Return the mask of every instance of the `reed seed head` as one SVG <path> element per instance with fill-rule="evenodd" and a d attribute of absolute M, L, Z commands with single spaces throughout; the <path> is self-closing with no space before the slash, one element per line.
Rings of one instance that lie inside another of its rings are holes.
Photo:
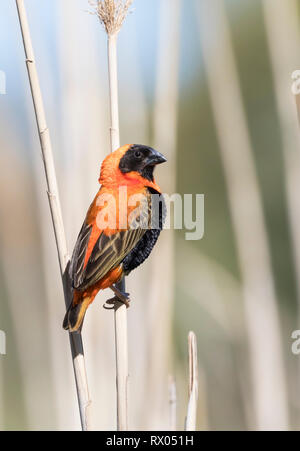
<path fill-rule="evenodd" d="M 133 0 L 96 0 L 98 1 L 89 0 L 90 5 L 92 6 L 94 10 L 93 14 L 96 14 L 103 25 L 108 35 L 110 36 L 118 34 L 129 11 L 129 9 L 133 2 Z"/>

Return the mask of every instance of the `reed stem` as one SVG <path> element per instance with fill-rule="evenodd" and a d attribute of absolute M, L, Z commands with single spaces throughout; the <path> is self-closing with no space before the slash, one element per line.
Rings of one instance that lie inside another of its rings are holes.
<path fill-rule="evenodd" d="M 114 34 L 108 36 L 108 63 L 109 77 L 110 99 L 110 111 L 111 123 L 110 130 L 111 148 L 111 152 L 117 150 L 120 146 L 119 116 L 118 87 L 118 78 L 117 55 L 117 43 L 118 35 Z"/>
<path fill-rule="evenodd" d="M 116 370 L 117 398 L 117 427 L 118 431 L 128 431 L 128 345 L 127 322 L 127 307 L 123 304 L 117 303 L 114 311 L 115 333 Z M 117 48 L 117 34 L 108 35 L 108 66 L 109 76 L 110 98 L 110 106 L 111 124 L 110 128 L 111 152 L 117 150 L 120 146 L 119 115 L 118 90 Z M 125 293 L 125 282 L 124 280 L 118 284 L 118 288 Z"/>
<path fill-rule="evenodd" d="M 186 420 L 186 431 L 196 431 L 197 417 L 198 389 L 199 384 L 198 377 L 198 367 L 197 344 L 197 340 L 196 336 L 194 332 L 190 332 L 188 338 L 189 360 L 189 399 L 187 415 Z"/>
<path fill-rule="evenodd" d="M 292 75 L 293 83 L 292 89 L 295 99 L 297 111 L 298 122 L 299 128 L 300 126 L 300 70 L 295 70 Z"/>

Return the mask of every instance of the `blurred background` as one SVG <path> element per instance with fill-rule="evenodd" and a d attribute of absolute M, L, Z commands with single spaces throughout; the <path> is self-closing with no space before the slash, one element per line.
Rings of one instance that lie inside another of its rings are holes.
<path fill-rule="evenodd" d="M 300 210 L 298 196 L 300 189 L 299 138 L 295 100 L 291 92 L 291 73 L 300 67 L 299 14 L 300 0 L 136 0 L 119 37 L 119 68 L 121 143 L 148 143 L 167 155 L 169 163 L 157 171 L 157 179 L 165 193 L 205 194 L 205 237 L 200 241 L 185 241 L 185 231 L 164 231 L 151 259 L 129 277 L 127 284 L 133 303 L 129 311 L 130 430 L 169 430 L 169 376 L 175 377 L 177 390 L 178 429 L 183 430 L 188 400 L 187 334 L 192 329 L 197 334 L 199 355 L 199 386 L 198 428 L 202 430 L 300 429 L 300 356 L 293 355 L 291 333 L 300 328 Z M 0 329 L 6 332 L 7 354 L 0 357 L 0 430 L 79 430 L 80 426 L 68 337 L 61 325 L 65 310 L 54 238 L 45 186 L 44 175 L 15 2 L 4 0 L 0 6 L 0 70 L 6 74 L 6 95 L 0 95 Z M 97 192 L 100 164 L 109 150 L 109 124 L 106 35 L 86 0 L 25 0 L 53 146 L 68 244 L 71 252 L 88 207 Z M 114 430 L 116 426 L 115 372 L 113 314 L 101 309 L 110 292 L 100 294 L 87 314 L 83 334 L 92 407 L 94 429 Z"/>

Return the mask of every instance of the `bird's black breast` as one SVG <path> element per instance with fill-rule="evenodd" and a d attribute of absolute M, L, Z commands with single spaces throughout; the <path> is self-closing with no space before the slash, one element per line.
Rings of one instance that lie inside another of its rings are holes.
<path fill-rule="evenodd" d="M 131 252 L 127 255 L 123 261 L 123 270 L 126 276 L 132 271 L 141 265 L 150 255 L 159 237 L 164 225 L 166 214 L 166 207 L 164 197 L 152 189 L 148 189 L 150 196 L 154 194 L 159 196 L 159 203 L 157 204 L 158 208 L 155 209 L 156 211 L 152 208 L 153 219 L 153 223 L 155 226 L 155 228 L 147 230 L 141 239 Z"/>

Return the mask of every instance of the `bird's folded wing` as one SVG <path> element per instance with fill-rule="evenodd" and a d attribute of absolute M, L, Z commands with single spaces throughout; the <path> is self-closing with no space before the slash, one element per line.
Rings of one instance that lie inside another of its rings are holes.
<path fill-rule="evenodd" d="M 147 230 L 138 228 L 120 231 L 109 236 L 102 232 L 101 233 L 93 249 L 87 264 L 85 262 L 85 257 L 89 241 L 91 235 L 92 227 L 86 224 L 84 224 L 79 235 L 73 254 L 70 267 L 70 273 L 74 289 L 84 290 L 98 282 L 109 273 L 108 272 L 117 267 L 138 243 L 144 235 Z"/>

